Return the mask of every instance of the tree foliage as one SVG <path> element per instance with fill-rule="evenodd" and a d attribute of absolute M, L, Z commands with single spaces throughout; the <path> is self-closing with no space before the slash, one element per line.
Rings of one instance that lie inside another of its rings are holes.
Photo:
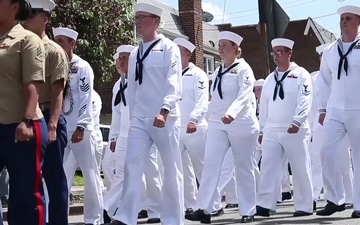
<path fill-rule="evenodd" d="M 90 63 L 94 71 L 95 77 L 95 86 L 100 86 L 102 82 L 108 82 L 115 70 L 114 63 L 112 56 L 120 44 L 130 44 L 134 43 L 133 21 L 133 12 L 134 0 L 55 0 L 57 7 L 52 11 L 51 27 L 57 27 L 59 26 L 72 28 L 79 33 L 76 50 L 76 53 Z"/>

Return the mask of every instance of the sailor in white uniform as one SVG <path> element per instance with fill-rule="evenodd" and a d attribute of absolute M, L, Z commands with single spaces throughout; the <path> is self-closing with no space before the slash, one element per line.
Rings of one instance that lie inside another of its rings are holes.
<path fill-rule="evenodd" d="M 105 222 L 110 222 L 117 209 L 118 205 L 121 200 L 121 195 L 123 187 L 125 161 L 127 150 L 127 141 L 130 124 L 130 119 L 128 103 L 127 104 L 128 94 L 127 87 L 128 59 L 130 54 L 135 47 L 131 45 L 122 45 L 117 48 L 117 52 L 114 56 L 118 61 L 121 77 L 115 84 L 113 89 L 112 108 L 112 115 L 111 126 L 112 132 L 110 138 L 110 151 L 114 153 L 113 157 L 115 158 L 115 175 L 111 187 L 104 197 L 104 216 Z M 146 172 L 145 173 L 147 182 L 143 181 L 144 185 L 143 196 L 149 196 L 145 198 L 146 206 L 149 217 L 148 223 L 159 222 L 160 212 L 159 206 L 161 201 L 161 180 L 156 161 L 157 159 L 157 150 L 155 146 L 153 146 L 151 152 Z"/>
<path fill-rule="evenodd" d="M 180 150 L 182 154 L 183 171 L 184 179 L 184 198 L 186 213 L 192 212 L 196 204 L 197 186 L 196 177 L 200 183 L 204 163 L 205 147 L 205 138 L 207 127 L 207 122 L 205 118 L 208 108 L 208 102 L 209 96 L 208 87 L 209 81 L 205 72 L 194 64 L 190 62 L 191 56 L 196 47 L 190 42 L 182 38 L 177 38 L 173 40 L 179 47 L 181 55 L 182 65 L 183 70 L 182 73 L 183 90 L 182 98 L 179 104 L 181 113 L 180 142 Z"/>
<path fill-rule="evenodd" d="M 109 132 L 108 139 L 109 140 L 105 150 L 104 156 L 102 160 L 102 170 L 104 174 L 104 178 L 106 186 L 107 191 L 111 190 L 112 181 L 114 180 L 116 165 L 115 151 L 116 141 L 119 135 L 119 125 L 120 127 L 118 111 L 114 109 L 115 97 L 120 86 L 120 78 L 115 83 L 112 90 L 112 115 L 111 119 L 112 119 Z M 115 62 L 116 69 L 119 75 L 125 73 L 121 70 L 118 51 L 120 47 L 119 45 L 116 52 L 112 57 Z"/>
<path fill-rule="evenodd" d="M 143 37 L 143 41 L 130 55 L 129 59 L 128 82 L 129 109 L 131 121 L 128 136 L 128 147 L 126 158 L 123 191 L 120 204 L 114 218 L 113 225 L 127 224 L 132 225 L 137 223 L 138 211 L 141 205 L 141 190 L 142 176 L 149 158 L 151 146 L 155 143 L 162 158 L 164 166 L 164 179 L 162 191 L 162 199 L 161 224 L 169 224 L 184 225 L 184 200 L 181 156 L 179 148 L 179 139 L 180 113 L 178 103 L 182 96 L 181 56 L 178 46 L 169 39 L 157 34 L 156 30 L 159 25 L 162 9 L 150 4 L 138 3 L 135 7 L 135 20 L 137 32 Z"/>
<path fill-rule="evenodd" d="M 319 123 L 323 125 L 323 132 L 324 138 L 321 151 L 324 187 L 328 202 L 324 209 L 317 212 L 317 215 L 321 215 L 326 216 L 345 209 L 345 198 L 338 161 L 340 152 L 345 150 L 340 148 L 340 144 L 345 135 L 348 134 L 352 153 L 354 174 L 353 200 L 354 210 L 351 216 L 354 218 L 360 218 L 360 128 L 360 102 L 358 85 L 360 82 L 360 60 L 360 36 L 359 32 L 360 18 L 360 7 L 356 6 L 342 6 L 338 11 L 340 18 L 340 27 L 342 35 L 336 42 L 332 43 L 323 51 L 318 79 L 319 81 L 319 91 L 318 96 L 320 117 L 319 115 Z"/>
<path fill-rule="evenodd" d="M 85 187 L 84 198 L 84 216 L 85 224 L 92 224 L 97 225 L 102 223 L 102 211 L 103 203 L 101 185 L 101 179 L 97 161 L 96 162 L 95 143 L 92 134 L 94 127 L 94 123 L 92 115 L 92 99 L 94 76 L 93 71 L 89 63 L 70 51 L 73 55 L 69 55 L 70 63 L 70 73 L 68 83 L 67 93 L 64 98 L 63 107 L 63 112 L 67 121 L 67 129 L 69 141 L 64 154 L 64 168 L 68 183 L 69 190 L 71 189 L 73 178 L 78 164 L 83 174 Z M 69 43 L 74 49 L 78 33 L 71 29 L 59 27 L 53 30 L 56 42 L 62 46 L 66 46 L 63 42 Z"/>
<path fill-rule="evenodd" d="M 313 211 L 313 201 L 311 175 L 310 161 L 308 149 L 309 127 L 308 116 L 312 101 L 312 83 L 310 74 L 303 68 L 291 61 L 293 41 L 285 38 L 278 38 L 271 41 L 273 49 L 273 58 L 277 68 L 266 79 L 262 91 L 260 102 L 260 122 L 261 132 L 259 138 L 261 144 L 262 154 L 260 178 L 260 182 L 258 192 L 258 199 L 257 215 L 264 216 L 269 216 L 270 209 L 276 211 L 276 204 L 281 182 L 282 175 L 286 164 L 286 160 L 288 159 L 292 168 L 294 193 L 294 202 L 295 212 L 292 216 L 303 216 L 312 215 Z"/>
<path fill-rule="evenodd" d="M 320 152 L 323 139 L 323 130 L 322 126 L 318 121 L 319 114 L 317 96 L 318 98 L 318 77 L 319 71 L 314 71 L 316 72 L 311 73 L 313 84 L 313 95 L 314 97 L 313 102 L 309 116 L 310 127 L 312 128 L 312 134 L 311 139 L 309 145 L 309 151 L 311 160 L 312 178 L 313 183 L 314 205 L 314 210 L 316 207 L 316 203 L 320 197 L 321 191 L 323 188 L 322 167 L 321 162 L 321 156 Z M 352 206 L 353 186 L 353 173 L 352 169 L 350 152 L 348 136 L 346 135 L 341 142 L 340 148 L 343 149 L 339 158 L 340 168 L 343 183 L 344 187 L 345 197 L 345 201 L 348 206 Z M 323 44 L 315 48 L 318 53 L 321 61 L 321 56 L 323 51 L 329 44 Z"/>
<path fill-rule="evenodd" d="M 243 38 L 232 32 L 224 31 L 219 33 L 219 50 L 220 56 L 224 59 L 224 63 L 215 71 L 216 77 L 213 83 L 212 94 L 212 99 L 209 108 L 209 125 L 207 133 L 204 167 L 201 179 L 197 202 L 198 208 L 193 214 L 186 215 L 186 218 L 193 221 L 200 221 L 206 223 L 210 223 L 210 214 L 213 207 L 214 199 L 218 191 L 218 184 L 222 165 L 225 155 L 231 146 L 235 161 L 239 211 L 242 216 L 241 223 L 250 222 L 254 221 L 254 215 L 256 211 L 256 188 L 253 161 L 254 154 L 259 127 L 256 117 L 255 108 L 252 101 L 254 97 L 253 90 L 255 79 L 252 69 L 244 59 L 237 59 L 240 44 Z"/>

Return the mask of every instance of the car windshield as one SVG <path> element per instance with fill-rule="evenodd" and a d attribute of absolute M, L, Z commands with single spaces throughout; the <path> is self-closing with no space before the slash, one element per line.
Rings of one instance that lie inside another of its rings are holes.
<path fill-rule="evenodd" d="M 102 127 L 100 128 L 102 133 L 103 139 L 104 142 L 108 142 L 109 134 L 109 128 L 106 128 Z"/>

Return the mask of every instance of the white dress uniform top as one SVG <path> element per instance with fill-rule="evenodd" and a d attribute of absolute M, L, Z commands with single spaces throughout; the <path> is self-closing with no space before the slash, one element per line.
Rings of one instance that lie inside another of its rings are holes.
<path fill-rule="evenodd" d="M 102 210 L 103 203 L 101 185 L 101 179 L 95 155 L 95 143 L 92 134 L 94 127 L 94 121 L 92 115 L 92 97 L 94 77 L 93 71 L 89 63 L 78 56 L 74 54 L 70 64 L 69 86 L 63 104 L 63 112 L 67 121 L 67 127 L 69 142 L 64 154 L 64 167 L 68 182 L 68 186 L 70 191 L 77 164 L 80 166 L 84 179 L 85 190 L 84 197 L 84 217 L 85 223 L 94 224 L 102 224 Z M 54 36 L 63 35 L 76 40 L 78 35 L 76 31 L 66 28 L 60 28 L 53 29 Z M 72 143 L 70 140 L 77 127 L 84 128 L 84 136 L 82 141 L 78 143 Z"/>
<path fill-rule="evenodd" d="M 219 67 L 215 72 L 216 76 L 211 89 L 212 100 L 209 106 L 209 125 L 207 133 L 204 167 L 201 179 L 197 202 L 198 208 L 203 209 L 206 213 L 211 213 L 216 194 L 223 161 L 226 154 L 231 146 L 235 161 L 237 187 L 239 207 L 239 213 L 244 216 L 251 216 L 255 214 L 256 196 L 255 177 L 254 173 L 253 160 L 254 152 L 259 128 L 255 113 L 252 100 L 254 96 L 253 90 L 255 79 L 252 69 L 244 59 L 235 59 L 234 63 L 227 68 Z M 229 40 L 239 45 L 243 38 L 231 32 L 224 31 L 219 33 L 219 40 Z M 226 114 L 235 119 L 230 124 L 225 124 L 220 120 Z M 219 74 L 224 73 L 221 78 L 221 83 Z"/>
<path fill-rule="evenodd" d="M 183 68 L 182 77 L 183 86 L 182 87 L 182 98 L 179 104 L 181 113 L 180 142 L 180 150 L 182 154 L 183 174 L 184 177 L 185 209 L 194 209 L 196 203 L 197 187 L 196 177 L 200 181 L 204 163 L 205 147 L 205 138 L 207 126 L 207 122 L 205 118 L 208 108 L 209 93 L 208 88 L 209 81 L 207 75 L 203 70 L 191 63 L 190 62 L 188 68 Z M 173 41 L 179 46 L 185 47 L 192 53 L 195 49 L 194 45 L 188 41 L 182 38 L 177 38 Z M 197 129 L 195 133 L 190 134 L 186 133 L 188 122 L 196 124 Z"/>
<path fill-rule="evenodd" d="M 137 224 L 138 211 L 141 205 L 141 188 L 142 178 L 149 155 L 152 144 L 156 145 L 163 160 L 164 168 L 163 198 L 161 216 L 161 223 L 168 225 L 174 224 L 179 225 L 183 225 L 184 215 L 184 201 L 182 167 L 181 158 L 179 147 L 179 128 L 180 124 L 179 117 L 180 115 L 178 103 L 182 96 L 181 63 L 180 50 L 176 44 L 162 35 L 158 35 L 155 40 L 145 43 L 141 43 L 131 54 L 129 58 L 128 79 L 128 86 L 129 106 L 131 121 L 128 137 L 128 149 L 126 157 L 125 174 L 123 188 L 122 200 L 116 213 L 114 219 L 126 224 Z M 140 3 L 135 6 L 135 11 L 147 12 L 161 17 L 161 9 L 149 4 Z M 159 114 L 161 109 L 169 110 L 165 127 L 159 128 L 153 126 L 154 118 Z"/>
<path fill-rule="evenodd" d="M 262 91 L 260 102 L 260 128 L 263 135 L 262 146 L 262 156 L 260 178 L 260 182 L 258 192 L 258 205 L 266 209 L 275 210 L 281 179 L 286 161 L 288 159 L 292 168 L 294 187 L 294 206 L 296 211 L 301 211 L 309 213 L 313 213 L 313 201 L 310 162 L 308 147 L 309 124 L 308 117 L 312 102 L 312 83 L 310 74 L 303 68 L 292 62 L 287 72 L 279 72 L 277 69 L 266 78 Z M 272 40 L 272 46 L 284 46 L 292 49 L 294 42 L 290 40 L 281 38 Z M 274 93 L 277 81 L 284 77 L 282 82 L 284 96 L 279 96 L 280 91 Z M 287 130 L 291 124 L 300 127 L 298 133 L 294 134 L 289 134 Z"/>
<path fill-rule="evenodd" d="M 100 118 L 102 106 L 102 101 L 100 95 L 94 90 L 93 89 L 92 96 L 92 113 L 94 124 L 94 129 L 91 134 L 93 137 L 94 142 L 95 140 L 95 154 L 97 162 L 100 171 L 101 165 L 101 161 L 103 152 L 103 148 L 102 144 L 103 138 L 102 133 L 100 127 Z"/>
<path fill-rule="evenodd" d="M 327 47 L 323 52 L 320 68 L 319 77 L 319 92 L 318 96 L 320 113 L 326 113 L 323 130 L 324 139 L 321 151 L 323 171 L 324 186 L 327 199 L 334 204 L 340 206 L 345 203 L 345 196 L 344 196 L 341 177 L 339 173 L 338 160 L 340 152 L 345 150 L 339 147 L 342 139 L 347 133 L 349 139 L 353 158 L 354 180 L 354 193 L 353 198 L 354 210 L 360 212 L 360 138 L 360 106 L 359 89 L 358 85 L 360 82 L 360 33 L 353 42 L 343 42 L 341 38 Z M 343 6 L 338 11 L 339 14 L 350 13 L 360 16 L 360 7 L 350 6 Z"/>

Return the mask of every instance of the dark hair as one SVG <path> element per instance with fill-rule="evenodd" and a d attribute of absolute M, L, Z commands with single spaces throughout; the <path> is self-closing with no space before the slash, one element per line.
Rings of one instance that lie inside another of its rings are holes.
<path fill-rule="evenodd" d="M 19 3 L 20 7 L 15 19 L 18 20 L 22 21 L 27 20 L 31 13 L 31 5 L 29 1 L 25 0 L 11 0 L 12 3 Z"/>

